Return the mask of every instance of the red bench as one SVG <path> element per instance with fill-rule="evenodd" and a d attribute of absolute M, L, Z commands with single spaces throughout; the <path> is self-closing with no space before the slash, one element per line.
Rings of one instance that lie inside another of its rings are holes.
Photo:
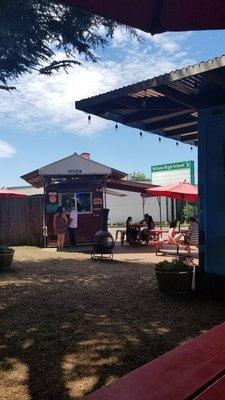
<path fill-rule="evenodd" d="M 85 400 L 190 400 L 194 399 L 199 400 L 220 400 L 225 399 L 225 323 L 222 323 L 206 333 L 195 338 L 126 375 L 112 384 L 102 388 L 85 397 Z"/>

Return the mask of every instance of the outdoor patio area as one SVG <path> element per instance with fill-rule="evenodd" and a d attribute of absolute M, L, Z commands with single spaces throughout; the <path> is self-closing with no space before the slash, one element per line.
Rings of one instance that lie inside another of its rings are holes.
<path fill-rule="evenodd" d="M 159 292 L 155 277 L 154 268 L 155 255 L 146 250 L 139 250 L 122 249 L 113 262 L 92 262 L 88 254 L 56 252 L 55 249 L 40 249 L 32 247 L 17 247 L 15 254 L 15 260 L 10 269 L 0 272 L 1 318 L 0 324 L 1 346 L 0 398 L 6 400 L 17 399 L 24 400 L 51 399 L 60 400 L 79 399 L 89 392 L 109 383 L 182 343 L 223 321 L 225 317 L 224 304 L 205 298 L 192 295 L 184 297 L 170 297 Z"/>

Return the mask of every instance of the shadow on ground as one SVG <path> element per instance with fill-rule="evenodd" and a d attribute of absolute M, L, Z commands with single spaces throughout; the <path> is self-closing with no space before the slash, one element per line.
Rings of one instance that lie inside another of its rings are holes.
<path fill-rule="evenodd" d="M 0 274 L 0 335 L 1 339 L 0 352 L 1 365 L 0 374 L 1 383 L 0 396 L 6 400 L 16 399 L 25 400 L 62 400 L 79 399 L 86 394 L 118 378 L 187 340 L 223 321 L 225 313 L 223 304 L 203 298 L 193 296 L 174 298 L 161 294 L 158 290 L 152 265 L 121 263 L 97 263 L 90 261 L 88 257 L 82 259 L 53 257 L 42 259 L 38 252 L 40 258 L 36 261 L 23 259 L 14 263 L 13 268 Z"/>

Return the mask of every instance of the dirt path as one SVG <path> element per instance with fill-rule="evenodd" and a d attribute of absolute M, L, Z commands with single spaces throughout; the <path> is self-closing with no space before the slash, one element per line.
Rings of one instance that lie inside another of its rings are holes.
<path fill-rule="evenodd" d="M 0 357 L 1 361 L 0 376 L 0 400 L 62 400 L 79 399 L 86 394 L 113 381 L 119 377 L 219 323 L 225 320 L 224 304 L 204 298 L 197 298 L 193 296 L 174 298 L 164 295 L 159 292 L 155 278 L 153 263 L 140 261 L 133 259 L 128 262 L 99 263 L 90 261 L 89 255 L 48 251 L 36 248 L 21 247 L 16 249 L 15 260 L 10 270 L 0 272 Z"/>

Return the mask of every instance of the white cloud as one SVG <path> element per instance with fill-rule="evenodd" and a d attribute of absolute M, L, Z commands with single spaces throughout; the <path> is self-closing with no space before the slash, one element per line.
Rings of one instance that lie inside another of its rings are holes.
<path fill-rule="evenodd" d="M 190 32 L 186 32 L 182 33 L 165 33 L 158 35 L 153 35 L 151 39 L 155 47 L 163 51 L 170 53 L 174 53 L 181 49 L 184 42 L 188 37 L 190 34 Z"/>
<path fill-rule="evenodd" d="M 163 50 L 170 53 L 171 52 L 177 51 L 179 48 L 179 43 L 176 41 L 172 39 L 165 34 L 164 35 L 162 34 L 163 35 L 158 35 L 153 37 L 152 40 L 156 47 L 160 47 Z"/>
<path fill-rule="evenodd" d="M 186 63 L 191 64 L 193 60 L 189 60 L 184 48 L 184 44 L 187 35 L 180 34 L 166 34 L 152 37 L 147 34 L 141 34 L 147 39 L 142 46 L 134 38 L 130 38 L 126 31 L 118 30 L 113 40 L 113 46 L 106 49 L 108 59 L 97 64 L 84 64 L 83 67 L 76 66 L 66 74 L 63 70 L 50 77 L 46 77 L 36 74 L 28 75 L 16 83 L 17 89 L 10 94 L 6 92 L 0 92 L 1 102 L 0 117 L 1 123 L 14 124 L 21 129 L 35 133 L 43 132 L 47 134 L 57 131 L 90 137 L 104 131 L 110 122 L 96 117 L 92 117 L 92 123 L 88 125 L 86 115 L 74 109 L 74 101 L 89 97 L 167 72 L 182 66 Z"/>
<path fill-rule="evenodd" d="M 11 145 L 8 143 L 4 141 L 0 140 L 0 158 L 10 158 L 14 156 L 16 152 L 15 148 Z"/>

